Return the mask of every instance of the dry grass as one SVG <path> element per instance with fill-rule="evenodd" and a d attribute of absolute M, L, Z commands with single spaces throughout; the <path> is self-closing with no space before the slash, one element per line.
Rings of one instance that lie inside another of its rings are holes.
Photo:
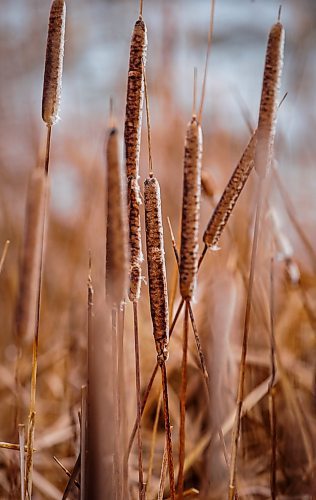
<path fill-rule="evenodd" d="M 217 61 L 234 56 L 225 39 L 219 2 L 208 85 L 204 81 L 198 118 L 190 123 L 187 136 L 182 221 L 181 216 L 183 141 L 191 96 L 177 92 L 182 61 L 175 58 L 181 39 L 196 47 L 197 65 L 202 64 L 206 46 L 209 54 L 214 20 L 214 1 L 208 42 L 205 36 L 184 22 L 189 3 L 180 14 L 166 1 L 161 26 L 150 16 L 151 0 L 138 7 L 125 3 L 126 22 L 105 2 L 101 6 L 115 28 L 110 35 L 118 38 L 126 50 L 123 65 L 108 39 L 101 44 L 115 60 L 111 93 L 101 86 L 98 116 L 93 104 L 98 94 L 90 92 L 93 115 L 81 114 L 75 81 L 77 62 L 86 59 L 84 43 L 79 42 L 77 30 L 84 41 L 96 0 L 86 5 L 67 3 L 67 26 L 65 31 L 65 2 L 54 0 L 50 19 L 43 96 L 43 118 L 47 127 L 44 147 L 39 148 L 40 113 L 34 127 L 19 126 L 24 95 L 12 110 L 20 119 L 5 122 L 0 140 L 1 194 L 0 307 L 2 322 L 0 373 L 1 385 L 0 498 L 153 499 L 157 498 L 246 499 L 312 499 L 315 491 L 315 366 L 316 298 L 314 221 L 299 200 L 299 186 L 294 184 L 290 158 L 300 166 L 300 182 L 307 200 L 306 164 L 315 159 L 313 144 L 297 136 L 288 146 L 281 118 L 293 104 L 293 94 L 304 76 L 292 51 L 292 26 L 285 11 L 282 23 L 287 26 L 285 85 L 290 94 L 280 110 L 278 106 L 284 31 L 279 21 L 271 28 L 265 68 L 262 53 L 257 52 L 253 82 L 258 92 L 264 72 L 258 127 L 249 139 L 222 121 L 222 95 L 230 106 Z M 25 65 L 31 65 L 33 52 L 43 64 L 46 19 L 50 2 L 31 1 L 28 10 L 36 18 L 35 43 L 24 39 Z M 106 118 L 103 106 L 111 94 L 116 103 L 117 125 L 108 136 L 106 169 L 103 142 Z M 66 44 L 63 120 L 55 124 L 59 114 L 64 37 Z M 151 94 L 151 125 L 147 118 L 148 138 L 142 131 L 142 111 Z M 298 117 L 313 129 L 314 113 L 310 104 L 311 114 Z M 138 14 L 128 55 L 129 24 Z M 146 264 L 142 270 L 142 237 L 147 239 Z M 149 174 L 143 187 L 145 160 L 149 148 Z M 199 137 L 203 109 L 203 163 Z M 6 60 L 14 59 L 13 46 L 6 45 Z M 256 30 L 253 41 L 263 50 L 264 44 Z M 167 217 L 171 221 L 177 237 L 168 234 Z M 189 81 L 195 61 L 191 61 L 185 72 Z M 257 110 L 246 97 L 250 115 Z M 269 23 L 264 18 L 258 23 L 265 31 Z M 43 67 L 36 71 L 39 89 Z M 147 20 L 149 43 L 147 67 L 147 30 L 143 17 Z M 253 13 L 258 7 L 259 1 L 247 7 Z M 244 58 L 253 50 L 243 45 Z M 200 200 L 200 169 L 204 196 Z M 28 112 L 37 113 L 32 100 Z M 93 79 L 93 73 L 85 74 L 85 81 Z M 156 32 L 161 29 L 162 46 Z M 123 139 L 117 133 L 125 127 Z M 151 157 L 155 157 L 155 177 Z"/>

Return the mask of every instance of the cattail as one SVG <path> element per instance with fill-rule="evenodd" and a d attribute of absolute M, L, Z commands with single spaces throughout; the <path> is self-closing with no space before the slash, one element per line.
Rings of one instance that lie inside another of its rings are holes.
<path fill-rule="evenodd" d="M 158 357 L 158 361 L 164 362 L 167 358 L 167 353 L 169 338 L 169 320 L 166 273 L 163 238 L 163 230 L 161 210 L 160 191 L 159 183 L 155 177 L 151 176 L 145 180 L 144 199 L 145 197 L 145 213 L 146 235 L 149 287 L 151 314 L 153 325 L 153 331 Z"/>
<path fill-rule="evenodd" d="M 31 174 L 28 190 L 28 197 L 26 209 L 26 216 L 24 242 L 20 274 L 20 282 L 16 313 L 16 331 L 19 339 L 29 339 L 34 335 L 40 280 L 43 238 L 46 199 L 47 191 L 47 178 L 44 169 L 36 167 Z"/>
<path fill-rule="evenodd" d="M 182 215 L 181 245 L 180 256 L 180 290 L 183 299 L 190 300 L 193 296 L 198 266 L 198 241 L 200 210 L 201 182 L 202 139 L 202 133 L 201 128 L 195 116 L 194 115 L 188 126 L 186 134 L 184 164 L 183 194 Z"/>
<path fill-rule="evenodd" d="M 106 249 L 106 276 L 107 294 L 113 304 L 119 305 L 124 298 L 126 292 L 127 272 L 127 259 L 126 208 L 125 203 L 126 197 L 123 173 L 119 159 L 119 150 L 118 131 L 116 128 L 112 128 L 109 133 L 106 148 L 107 172 L 107 226 Z"/>
<path fill-rule="evenodd" d="M 129 299 L 133 302 L 138 300 L 140 296 L 141 282 L 142 278 L 141 273 L 141 263 L 143 259 L 141 244 L 141 231 L 140 212 L 139 208 L 141 204 L 140 191 L 138 183 L 139 171 L 139 163 L 141 132 L 142 116 L 144 96 L 144 74 L 146 61 L 147 43 L 147 29 L 141 15 L 137 21 L 136 21 L 132 36 L 130 51 L 129 67 L 127 89 L 125 127 L 124 131 L 126 166 L 126 173 L 128 181 L 128 210 L 129 228 L 130 260 L 130 280 Z"/>
<path fill-rule="evenodd" d="M 129 224 L 130 259 L 130 279 L 129 298 L 132 302 L 138 300 L 140 296 L 141 280 L 141 264 L 143 260 L 141 241 L 140 209 L 141 202 L 140 191 L 138 180 L 134 178 L 130 178 L 128 181 L 128 202 Z"/>
<path fill-rule="evenodd" d="M 263 80 L 257 135 L 257 144 L 255 158 L 255 164 L 258 174 L 262 177 L 264 177 L 268 168 L 270 167 L 273 156 L 273 151 L 276 127 L 276 120 L 278 104 L 278 97 L 280 86 L 283 63 L 284 41 L 284 29 L 281 23 L 278 22 L 272 26 L 269 36 L 267 48 Z"/>
<path fill-rule="evenodd" d="M 232 212 L 249 176 L 254 164 L 254 159 L 256 143 L 256 131 L 252 136 L 242 156 L 229 181 L 216 207 L 204 233 L 203 240 L 206 246 L 216 249 L 219 240 Z"/>
<path fill-rule="evenodd" d="M 42 103 L 42 117 L 47 126 L 52 126 L 59 118 L 59 112 L 61 92 L 62 82 L 62 74 L 64 51 L 65 19 L 66 19 L 66 5 L 64 0 L 54 0 L 52 4 L 50 13 L 48 33 L 46 55 L 44 79 Z"/>
<path fill-rule="evenodd" d="M 124 136 L 125 142 L 126 168 L 127 177 L 138 178 L 139 170 L 140 139 L 141 135 L 142 114 L 144 97 L 144 71 L 146 62 L 147 42 L 147 31 L 146 26 L 141 16 L 136 22 L 133 31 L 130 49 L 130 53 L 127 88 L 126 112 Z"/>

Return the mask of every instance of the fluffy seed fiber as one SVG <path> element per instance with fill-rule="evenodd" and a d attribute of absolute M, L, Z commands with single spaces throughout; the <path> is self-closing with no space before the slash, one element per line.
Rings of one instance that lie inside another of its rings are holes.
<path fill-rule="evenodd" d="M 139 185 L 137 179 L 130 178 L 128 182 L 128 202 L 129 224 L 130 259 L 130 279 L 129 298 L 132 302 L 138 300 L 140 296 L 141 280 L 141 264 L 143 260 L 141 241 L 140 209 L 141 201 Z"/>

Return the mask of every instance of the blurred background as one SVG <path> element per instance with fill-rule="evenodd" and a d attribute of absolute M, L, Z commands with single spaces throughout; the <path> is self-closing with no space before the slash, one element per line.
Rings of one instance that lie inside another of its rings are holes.
<path fill-rule="evenodd" d="M 102 305 L 104 298 L 104 145 L 111 97 L 119 129 L 123 132 L 130 36 L 138 13 L 138 0 L 68 0 L 61 119 L 53 130 L 51 162 L 51 194 L 40 343 L 41 365 L 39 380 L 37 448 L 46 450 L 36 465 L 38 498 L 57 498 L 66 481 L 50 458 L 57 451 L 71 469 L 77 449 L 76 420 L 81 386 L 85 379 L 86 319 L 86 285 L 88 273 L 88 254 L 91 249 L 96 297 L 96 325 L 103 329 Z M 40 147 L 45 137 L 45 126 L 41 119 L 41 98 L 50 0 L 1 0 L 0 33 L 0 251 L 8 238 L 11 243 L 0 281 L 0 312 L 1 322 L 0 351 L 1 441 L 17 439 L 11 424 L 14 410 L 14 388 L 13 369 L 16 352 L 14 344 L 14 310 L 17 291 L 28 177 L 37 160 Z M 215 199 L 222 192 L 257 122 L 267 37 L 270 28 L 277 18 L 280 0 L 216 0 L 215 25 L 208 72 L 203 117 L 204 150 L 203 169 L 211 176 Z M 210 4 L 208 0 L 145 0 L 143 13 L 148 29 L 148 54 L 147 73 L 150 102 L 154 172 L 161 183 L 164 219 L 169 215 L 176 235 L 179 227 L 182 188 L 182 163 L 185 128 L 192 111 L 194 66 L 198 71 L 197 95 L 200 99 L 208 34 Z M 295 207 L 297 219 L 315 247 L 316 176 L 315 172 L 316 142 L 314 137 L 316 124 L 316 2 L 312 0 L 283 0 L 281 18 L 286 31 L 285 60 L 281 94 L 287 96 L 279 111 L 276 151 L 280 175 Z M 309 279 L 310 301 L 313 297 L 314 279 L 310 263 L 285 211 L 281 211 L 282 223 L 293 244 L 295 254 Z M 243 249 L 249 235 L 249 196 L 243 198 L 231 226 Z M 142 349 L 143 373 L 147 374 L 154 356 L 151 334 L 144 331 Z M 3 466 L 1 498 L 7 498 L 10 482 L 6 472 L 12 459 L 7 452 L 0 451 Z M 144 118 L 141 160 L 141 183 L 146 176 L 148 165 L 146 126 Z M 171 285 L 174 266 L 171 243 L 166 224 L 165 235 L 169 284 Z M 202 205 L 202 229 L 212 211 L 209 201 L 204 197 Z M 150 328 L 148 304 L 143 299 L 143 329 Z M 308 361 L 315 350 L 315 342 L 309 338 L 303 345 L 309 350 Z M 130 412 L 132 423 L 134 403 L 131 399 Z M 24 375 L 27 381 L 29 366 L 26 362 Z M 29 384 L 25 381 L 25 402 Z M 180 352 L 172 358 L 179 363 Z M 192 475 L 192 485 L 200 469 Z M 147 287 L 145 283 L 144 294 L 147 301 Z M 199 290 L 198 297 L 206 297 Z M 217 268 L 222 262 L 218 257 Z"/>

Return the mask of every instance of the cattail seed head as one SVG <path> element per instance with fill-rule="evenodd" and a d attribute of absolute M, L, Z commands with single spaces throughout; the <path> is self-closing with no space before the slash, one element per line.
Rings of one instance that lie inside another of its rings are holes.
<path fill-rule="evenodd" d="M 180 254 L 180 291 L 183 299 L 190 300 L 193 295 L 195 285 L 198 266 L 198 251 L 199 247 L 198 242 L 200 211 L 201 183 L 202 140 L 202 130 L 195 116 L 193 117 L 187 128 L 185 146 L 182 211 L 181 247 Z"/>
<path fill-rule="evenodd" d="M 20 272 L 20 282 L 16 310 L 16 330 L 18 338 L 30 340 L 34 334 L 36 318 L 41 268 L 42 250 L 44 231 L 45 210 L 48 184 L 44 169 L 36 167 L 32 172 L 28 188 L 28 193 L 23 251 Z"/>
<path fill-rule="evenodd" d="M 127 279 L 127 266 L 128 258 L 127 235 L 126 194 L 123 174 L 121 164 L 119 160 L 119 146 L 118 131 L 116 128 L 112 128 L 109 133 L 106 148 L 107 172 L 107 224 L 106 247 L 106 281 L 107 295 L 112 304 L 118 305 L 124 300 L 126 291 Z"/>
<path fill-rule="evenodd" d="M 129 225 L 130 258 L 130 270 L 129 299 L 133 302 L 139 300 L 140 294 L 142 276 L 141 275 L 141 264 L 143 260 L 141 241 L 140 205 L 141 205 L 140 189 L 137 179 L 131 178 L 128 181 L 128 203 Z"/>
<path fill-rule="evenodd" d="M 139 171 L 139 161 L 142 115 L 144 95 L 144 69 L 146 64 L 147 42 L 147 28 L 141 16 L 135 23 L 131 41 L 127 88 L 125 127 L 124 133 L 125 143 L 126 166 L 127 178 L 132 177 L 137 178 Z"/>
<path fill-rule="evenodd" d="M 265 176 L 267 170 L 270 166 L 272 160 L 275 135 L 278 103 L 278 98 L 280 87 L 283 64 L 284 44 L 284 29 L 281 23 L 277 22 L 272 27 L 269 35 L 266 56 L 263 80 L 258 126 L 257 139 L 257 145 L 255 159 L 256 170 L 261 177 Z"/>
<path fill-rule="evenodd" d="M 54 0 L 51 7 L 49 22 L 45 66 L 42 105 L 42 117 L 47 126 L 52 126 L 59 118 L 59 112 L 61 92 L 62 82 L 62 75 L 64 51 L 65 20 L 66 18 L 66 5 L 64 0 Z"/>
<path fill-rule="evenodd" d="M 229 181 L 216 207 L 204 233 L 203 238 L 205 245 L 211 248 L 216 249 L 220 238 L 238 199 L 243 189 L 253 167 L 256 143 L 256 131 L 252 136 L 242 156 Z"/>
<path fill-rule="evenodd" d="M 145 180 L 144 196 L 145 202 L 145 214 L 146 236 L 147 254 L 149 289 L 151 313 L 153 327 L 153 333 L 157 349 L 158 362 L 163 362 L 167 359 L 168 353 L 169 331 L 167 284 L 165 262 L 163 238 L 163 228 L 161 211 L 160 190 L 159 184 L 156 178 L 152 176 Z"/>

